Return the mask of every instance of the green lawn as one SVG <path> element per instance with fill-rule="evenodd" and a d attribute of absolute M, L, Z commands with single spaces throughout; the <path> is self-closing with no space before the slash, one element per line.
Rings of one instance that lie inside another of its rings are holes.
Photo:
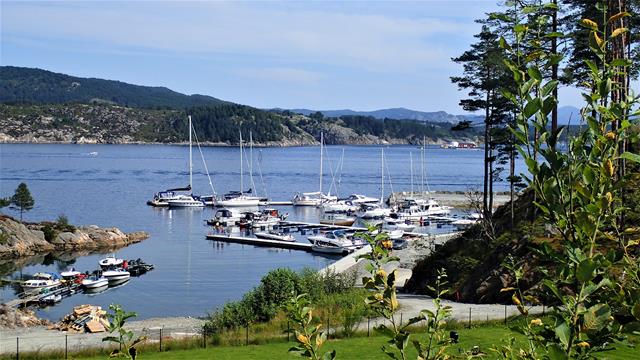
<path fill-rule="evenodd" d="M 284 343 L 280 342 L 261 345 L 237 346 L 210 346 L 206 349 L 174 350 L 160 353 L 147 350 L 141 353 L 140 359 L 160 359 L 164 360 L 183 359 L 241 359 L 296 359 L 293 355 L 286 354 L 289 348 L 294 343 Z M 501 344 L 501 340 L 506 339 L 513 333 L 504 327 L 492 325 L 469 329 L 458 330 L 460 337 L 460 343 L 452 346 L 449 354 L 462 358 L 466 358 L 461 354 L 475 346 L 479 346 L 482 351 L 487 354 L 487 359 L 495 358 L 494 353 L 490 351 L 490 347 Z M 331 340 L 324 346 L 324 350 L 336 349 L 338 359 L 366 360 L 371 359 L 388 359 L 388 357 L 380 351 L 380 347 L 385 343 L 385 338 L 378 336 L 367 338 L 366 336 L 347 339 L 339 339 Z M 640 359 L 640 349 L 625 347 L 620 347 L 614 351 L 603 353 L 600 357 L 604 359 Z M 86 360 L 106 359 L 106 355 L 101 357 L 80 358 Z M 416 354 L 411 345 L 410 359 L 415 359 Z M 523 338 L 519 337 L 519 344 L 523 345 Z M 634 342 L 638 343 L 638 338 L 634 338 Z"/>

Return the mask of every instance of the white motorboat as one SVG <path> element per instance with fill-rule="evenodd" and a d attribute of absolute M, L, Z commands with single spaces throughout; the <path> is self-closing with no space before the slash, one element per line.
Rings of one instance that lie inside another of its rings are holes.
<path fill-rule="evenodd" d="M 356 205 L 350 201 L 346 200 L 343 200 L 335 202 L 325 202 L 320 205 L 321 208 L 324 213 L 330 213 L 355 212 L 359 209 L 359 205 Z"/>
<path fill-rule="evenodd" d="M 363 205 L 358 213 L 358 216 L 363 219 L 382 219 L 391 215 L 392 211 L 391 209 L 385 208 L 378 204 L 373 205 L 369 204 L 365 204 L 367 205 Z"/>
<path fill-rule="evenodd" d="M 123 264 L 124 260 L 119 258 L 117 258 L 113 255 L 111 255 L 99 261 L 99 264 L 102 269 L 117 267 L 121 267 Z"/>
<path fill-rule="evenodd" d="M 451 222 L 451 225 L 456 226 L 458 229 L 463 230 L 461 229 L 466 229 L 480 222 L 482 218 L 482 215 L 478 213 L 472 213 L 462 218 L 460 218 Z"/>
<path fill-rule="evenodd" d="M 264 232 L 258 232 L 254 233 L 255 237 L 261 239 L 275 240 L 284 241 L 289 241 L 291 242 L 296 241 L 293 235 L 289 234 L 286 234 L 282 232 L 271 230 L 272 231 Z"/>
<path fill-rule="evenodd" d="M 380 200 L 379 199 L 358 194 L 351 194 L 350 196 L 345 199 L 344 200 L 348 201 L 354 204 L 376 203 Z"/>
<path fill-rule="evenodd" d="M 334 241 L 331 241 L 321 237 L 309 237 L 309 239 L 312 243 L 312 250 L 316 252 L 331 254 L 337 254 L 346 255 L 348 254 L 353 250 L 348 247 L 346 247 Z"/>
<path fill-rule="evenodd" d="M 108 283 L 110 286 L 119 284 L 129 280 L 130 276 L 129 272 L 123 269 L 110 269 L 112 270 L 107 270 L 102 272 L 102 276 L 108 279 Z"/>
<path fill-rule="evenodd" d="M 52 305 L 61 301 L 63 297 L 62 295 L 58 293 L 59 294 L 51 294 L 47 296 L 43 297 L 38 300 L 40 304 L 45 305 Z"/>
<path fill-rule="evenodd" d="M 352 226 L 358 218 L 341 213 L 327 213 L 319 220 L 320 224 L 332 225 L 345 226 Z"/>
<path fill-rule="evenodd" d="M 169 207 L 174 208 L 201 208 L 205 207 L 205 203 L 198 197 L 188 194 L 190 195 L 181 195 L 167 202 Z"/>
<path fill-rule="evenodd" d="M 25 292 L 38 291 L 43 289 L 47 289 L 55 287 L 61 284 L 59 277 L 55 274 L 51 273 L 40 272 L 33 275 L 32 279 L 30 279 L 21 284 L 22 287 Z"/>
<path fill-rule="evenodd" d="M 72 267 L 60 273 L 63 279 L 68 280 L 72 279 L 76 277 L 82 273 L 76 270 Z"/>
<path fill-rule="evenodd" d="M 410 232 L 414 230 L 416 226 L 411 223 L 410 221 L 406 220 L 401 220 L 390 218 L 385 218 L 383 222 L 383 229 L 392 230 L 401 230 L 406 232 Z"/>
<path fill-rule="evenodd" d="M 107 278 L 103 276 L 93 275 L 82 280 L 81 282 L 82 286 L 86 288 L 87 289 L 95 289 L 103 287 L 108 286 L 109 282 L 108 278 Z"/>
<path fill-rule="evenodd" d="M 326 246 L 329 244 L 334 247 L 342 248 L 347 253 L 353 251 L 356 247 L 351 239 L 348 238 L 344 230 L 332 230 L 334 231 L 329 231 L 323 234 L 308 237 L 309 242 L 310 242 L 314 245 Z M 333 252 L 336 253 L 342 253 L 340 252 Z"/>
<path fill-rule="evenodd" d="M 214 226 L 228 226 L 235 225 L 242 218 L 242 214 L 236 210 L 223 208 L 217 210 L 212 219 L 207 220 L 207 224 Z"/>
<path fill-rule="evenodd" d="M 416 221 L 432 216 L 446 215 L 450 213 L 451 207 L 445 206 L 440 206 L 433 198 L 426 201 L 418 201 L 410 199 L 405 201 L 397 213 L 398 218 Z"/>

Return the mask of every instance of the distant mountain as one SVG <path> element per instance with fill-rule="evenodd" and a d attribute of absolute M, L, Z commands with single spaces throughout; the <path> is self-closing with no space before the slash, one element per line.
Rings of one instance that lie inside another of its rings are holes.
<path fill-rule="evenodd" d="M 371 116 L 378 119 L 382 119 L 415 120 L 419 121 L 456 123 L 465 120 L 470 120 L 474 122 L 482 121 L 485 117 L 476 115 L 453 115 L 444 111 L 430 112 L 425 112 L 402 108 L 392 108 L 388 109 L 383 109 L 372 111 L 356 111 L 348 109 L 338 110 L 319 110 L 325 117 L 338 117 L 348 115 Z M 312 113 L 317 112 L 317 110 L 303 109 L 288 109 L 294 113 L 299 113 L 307 116 Z"/>
<path fill-rule="evenodd" d="M 133 85 L 118 81 L 78 77 L 32 68 L 1 66 L 0 71 L 0 103 L 40 104 L 83 103 L 103 103 L 138 108 L 157 108 L 182 109 L 186 107 L 218 105 L 228 103 L 210 96 L 200 95 L 187 95 L 176 92 L 164 87 L 156 87 Z"/>
<path fill-rule="evenodd" d="M 573 106 L 563 106 L 558 108 L 558 125 L 569 125 L 569 123 L 572 125 L 576 125 L 580 124 L 581 118 L 580 111 L 581 110 Z"/>

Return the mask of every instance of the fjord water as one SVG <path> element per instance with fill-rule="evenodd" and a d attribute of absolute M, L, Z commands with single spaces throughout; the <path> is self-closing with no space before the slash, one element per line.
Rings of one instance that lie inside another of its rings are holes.
<path fill-rule="evenodd" d="M 1 144 L 0 149 L 0 196 L 10 196 L 20 182 L 26 182 L 36 202 L 35 208 L 24 215 L 26 221 L 54 220 L 63 213 L 72 224 L 95 224 L 102 227 L 117 227 L 126 232 L 145 231 L 151 235 L 149 239 L 118 251 L 117 256 L 129 259 L 140 258 L 155 265 L 156 269 L 122 286 L 94 295 L 79 294 L 65 299 L 60 304 L 38 311 L 41 316 L 55 320 L 68 313 L 74 305 L 89 303 L 106 307 L 111 303 L 121 303 L 125 309 L 138 312 L 141 318 L 168 316 L 200 316 L 230 300 L 236 300 L 259 283 L 260 278 L 271 269 L 284 266 L 294 269 L 323 267 L 336 260 L 299 251 L 281 250 L 209 241 L 204 238 L 209 231 L 204 221 L 213 215 L 213 209 L 157 209 L 144 204 L 159 190 L 188 185 L 188 151 L 186 146 L 154 145 L 67 145 Z M 259 194 L 264 195 L 262 183 L 273 200 L 289 200 L 296 191 L 318 191 L 319 147 L 292 147 L 254 149 L 254 181 Z M 341 174 L 335 176 L 335 182 L 340 184 L 340 194 L 361 193 L 376 197 L 380 195 L 380 146 L 328 146 L 324 175 L 325 192 L 332 180 L 330 166 L 335 174 L 344 147 L 344 161 Z M 426 169 L 430 190 L 465 190 L 470 186 L 482 186 L 482 150 L 452 150 L 433 147 L 427 150 Z M 236 147 L 208 147 L 202 148 L 216 192 L 221 193 L 239 189 L 239 153 Z M 413 153 L 415 188 L 419 188 L 420 177 L 419 150 L 416 146 L 393 146 L 385 148 L 387 169 L 392 181 L 385 183 L 385 192 L 410 190 L 410 152 Z M 80 271 L 96 269 L 98 260 L 105 254 L 93 254 L 76 258 L 71 255 L 62 260 L 36 258 L 21 269 L 1 274 L 4 278 L 41 271 L 63 271 L 70 263 Z M 211 194 L 210 188 L 198 150 L 194 146 L 194 194 Z M 281 206 L 281 211 L 290 213 L 290 220 L 318 221 L 315 209 L 297 209 Z M 6 286 L 0 290 L 0 303 L 15 297 L 15 288 Z M 245 161 L 244 189 L 251 187 Z M 496 186 L 496 191 L 506 190 L 507 183 Z M 16 214 L 4 208 L 5 213 Z"/>

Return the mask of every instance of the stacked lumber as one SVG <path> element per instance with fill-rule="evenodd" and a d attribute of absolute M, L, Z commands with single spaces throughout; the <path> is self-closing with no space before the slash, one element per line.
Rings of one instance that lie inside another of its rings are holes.
<path fill-rule="evenodd" d="M 99 306 L 94 306 L 87 304 L 74 307 L 73 312 L 67 315 L 59 322 L 49 327 L 50 329 L 54 329 L 62 331 L 75 332 L 91 332 L 89 333 L 103 332 L 109 324 L 106 318 L 106 312 Z"/>

